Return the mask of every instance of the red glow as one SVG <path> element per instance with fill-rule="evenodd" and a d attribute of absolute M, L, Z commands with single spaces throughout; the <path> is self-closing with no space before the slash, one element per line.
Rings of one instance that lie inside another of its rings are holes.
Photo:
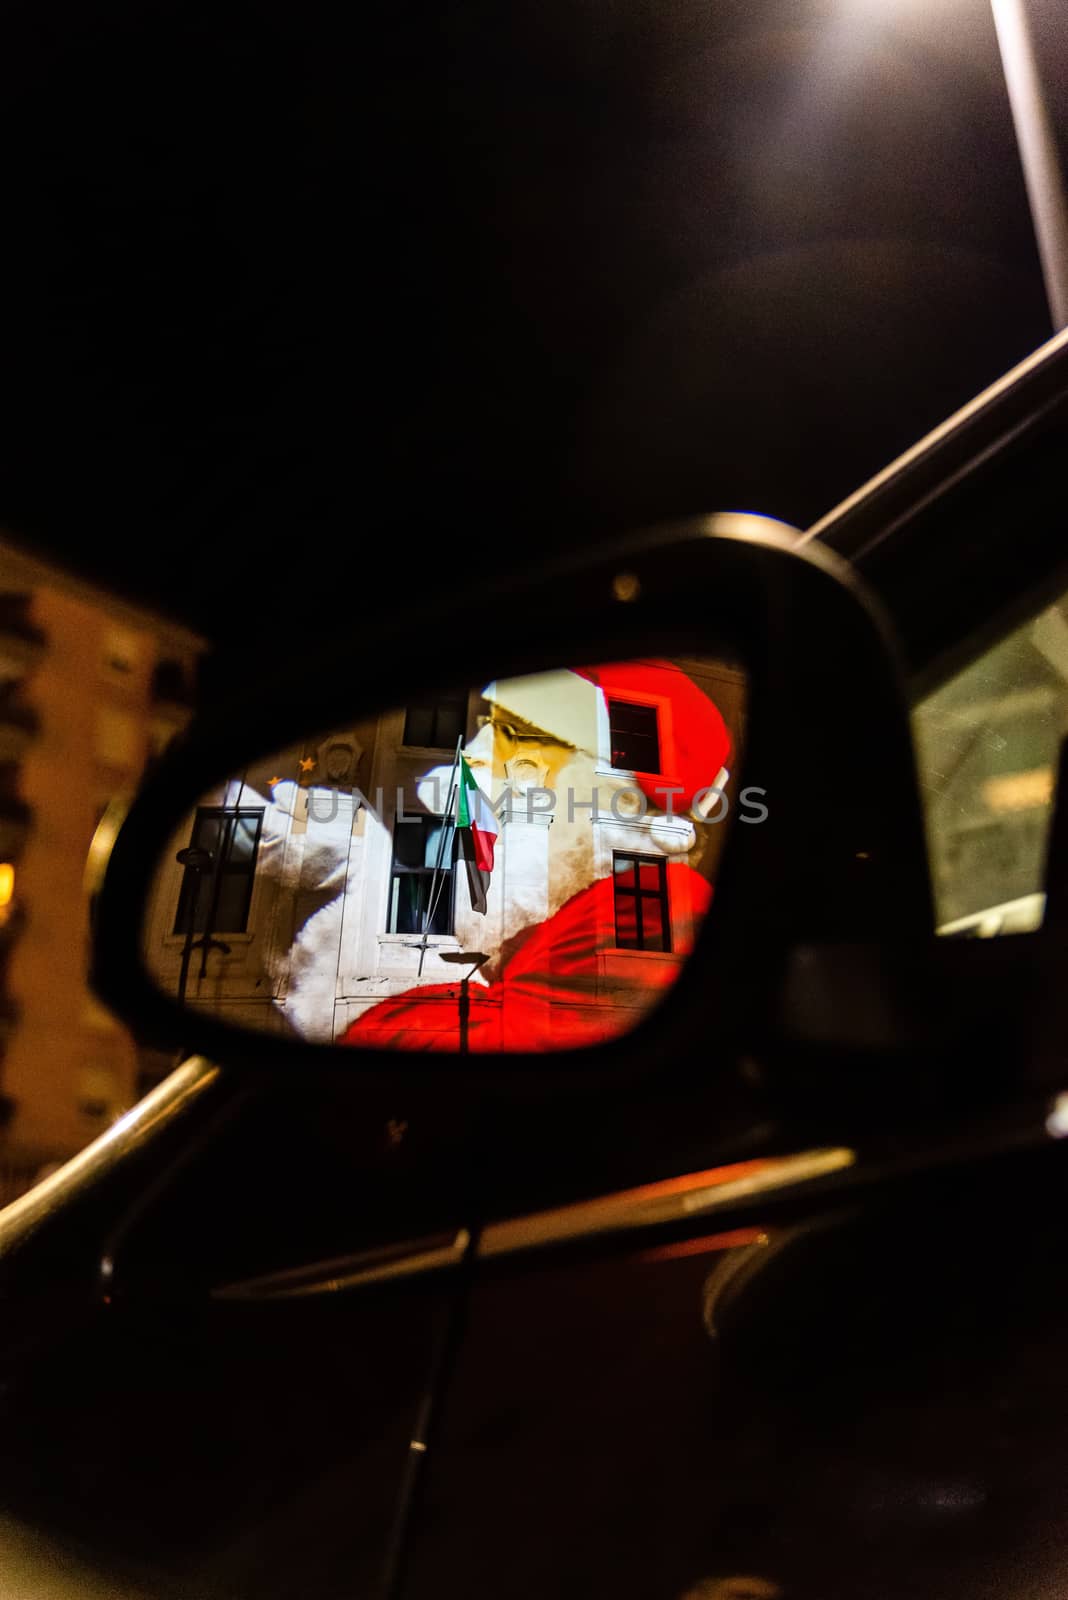
<path fill-rule="evenodd" d="M 696 795 L 715 781 L 722 767 L 728 764 L 731 754 L 731 738 L 721 713 L 705 692 L 687 674 L 666 660 L 649 660 L 575 669 L 579 675 L 598 685 L 605 694 L 625 698 L 629 695 L 665 708 L 670 714 L 670 726 L 661 728 L 661 774 L 635 774 L 635 782 L 652 805 L 660 810 L 667 810 L 666 788 L 680 788 L 682 792 L 671 796 L 671 810 L 684 815 L 692 806 Z"/>
<path fill-rule="evenodd" d="M 471 1052 L 573 1048 L 602 1042 L 629 1031 L 675 981 L 679 970 L 675 961 L 638 961 L 617 982 L 611 1005 L 597 1004 L 596 993 L 600 957 L 615 946 L 613 880 L 603 878 L 581 891 L 545 922 L 530 929 L 494 983 L 470 988 L 467 1048 Z M 425 1051 L 457 1051 L 460 1042 L 459 991 L 455 984 L 419 986 L 371 1008 L 347 1029 L 340 1043 Z M 711 902 L 712 890 L 706 879 L 685 863 L 669 862 L 667 876 L 675 953 L 684 957 L 692 948 L 695 930 Z"/>
<path fill-rule="evenodd" d="M 644 1251 L 636 1258 L 643 1264 L 679 1259 L 751 1246 L 762 1241 L 766 1236 L 761 1228 L 743 1228 L 681 1241 Z"/>
<path fill-rule="evenodd" d="M 465 1001 L 456 983 L 421 984 L 370 1008 L 342 1035 L 341 1043 L 408 1050 L 454 1052 L 461 1048 L 461 1004 L 466 1008 L 462 1047 L 471 1052 L 536 1051 L 587 1046 L 611 1040 L 630 1031 L 674 983 L 713 895 L 708 881 L 681 859 L 666 862 L 669 938 L 660 930 L 661 860 L 639 863 L 632 893 L 616 895 L 611 876 L 588 885 L 541 925 L 530 927 L 514 941 L 497 970 L 486 968 L 490 983 L 471 982 Z M 633 780 L 656 812 L 686 815 L 699 792 L 710 788 L 731 757 L 731 738 L 719 709 L 693 679 L 669 661 L 649 659 L 574 670 L 599 693 L 657 706 L 660 773 L 636 773 Z M 652 908 L 639 936 L 638 907 Z"/>

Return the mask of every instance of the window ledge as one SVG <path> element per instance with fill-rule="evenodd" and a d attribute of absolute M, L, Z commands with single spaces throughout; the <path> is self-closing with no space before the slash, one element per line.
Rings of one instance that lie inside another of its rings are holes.
<path fill-rule="evenodd" d="M 670 782 L 663 773 L 615 768 L 609 765 L 598 764 L 595 768 L 596 776 L 613 777 L 635 780 L 640 778 L 657 780 L 665 787 L 681 787 Z"/>
<path fill-rule="evenodd" d="M 635 958 L 648 961 L 681 965 L 684 959 L 679 953 L 647 950 L 633 947 L 623 947 L 609 946 L 601 953 L 606 957 L 615 960 L 621 958 L 628 961 Z"/>
<path fill-rule="evenodd" d="M 691 848 L 695 841 L 694 824 L 686 814 L 673 813 L 670 817 L 666 814 L 650 809 L 644 816 L 620 817 L 610 812 L 602 812 L 590 818 L 591 825 L 609 830 L 629 830 L 647 837 L 652 835 L 654 828 L 658 837 L 670 836 L 686 843 L 686 849 Z"/>

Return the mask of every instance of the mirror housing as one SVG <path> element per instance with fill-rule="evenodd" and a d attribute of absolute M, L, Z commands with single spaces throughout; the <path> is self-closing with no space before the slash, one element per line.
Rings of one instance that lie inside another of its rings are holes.
<path fill-rule="evenodd" d="M 933 924 L 923 827 L 901 677 L 889 632 L 849 568 L 819 546 L 796 547 L 796 530 L 753 516 L 733 513 L 655 527 L 522 580 L 474 579 L 406 620 L 401 652 L 395 618 L 360 617 L 360 629 L 259 677 L 254 701 L 239 697 L 195 723 L 152 772 L 116 840 L 95 911 L 92 983 L 146 1042 L 198 1051 L 227 1064 L 284 1068 L 330 1065 L 392 1081 L 441 1076 L 445 1062 L 372 1049 L 355 1051 L 241 1030 L 205 1013 L 186 1011 L 157 987 L 144 966 L 140 929 L 155 867 L 174 829 L 209 785 L 315 727 L 342 726 L 415 696 L 441 676 L 444 638 L 450 679 L 463 681 L 544 671 L 568 662 L 731 652 L 747 666 L 749 715 L 742 781 L 768 790 L 769 809 L 760 827 L 736 827 L 717 882 L 716 904 L 670 997 L 630 1034 L 605 1045 L 553 1054 L 448 1060 L 447 1071 L 483 1082 L 529 1078 L 569 1082 L 651 1065 L 704 1072 L 740 1046 L 799 947 L 855 941 L 884 945 L 931 936 Z"/>

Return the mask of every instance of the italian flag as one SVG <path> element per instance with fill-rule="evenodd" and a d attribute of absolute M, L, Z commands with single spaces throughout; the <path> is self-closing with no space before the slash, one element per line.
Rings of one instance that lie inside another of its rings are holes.
<path fill-rule="evenodd" d="M 487 909 L 487 892 L 494 861 L 494 849 L 499 830 L 498 820 L 488 800 L 477 784 L 465 757 L 461 754 L 460 759 L 456 817 L 456 825 L 460 853 L 466 863 L 470 901 L 473 910 L 484 915 Z"/>

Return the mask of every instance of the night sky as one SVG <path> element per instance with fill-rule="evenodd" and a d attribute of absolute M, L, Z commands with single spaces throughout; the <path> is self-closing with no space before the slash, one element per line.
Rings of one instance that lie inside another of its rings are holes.
<path fill-rule="evenodd" d="M 70 6 L 34 0 L 6 8 L 0 31 L 4 211 L 0 519 L 11 534 L 220 635 L 300 601 L 300 577 L 314 609 L 320 568 L 340 603 L 375 577 L 395 599 L 440 586 L 464 534 L 508 568 L 661 516 L 742 506 L 806 525 L 1051 332 L 987 0 L 788 0 L 449 0 L 400 6 L 218 5 L 201 17 L 178 4 Z M 1068 128 L 1068 79 L 1054 0 L 1034 0 L 1033 11 L 1057 127 Z"/>

